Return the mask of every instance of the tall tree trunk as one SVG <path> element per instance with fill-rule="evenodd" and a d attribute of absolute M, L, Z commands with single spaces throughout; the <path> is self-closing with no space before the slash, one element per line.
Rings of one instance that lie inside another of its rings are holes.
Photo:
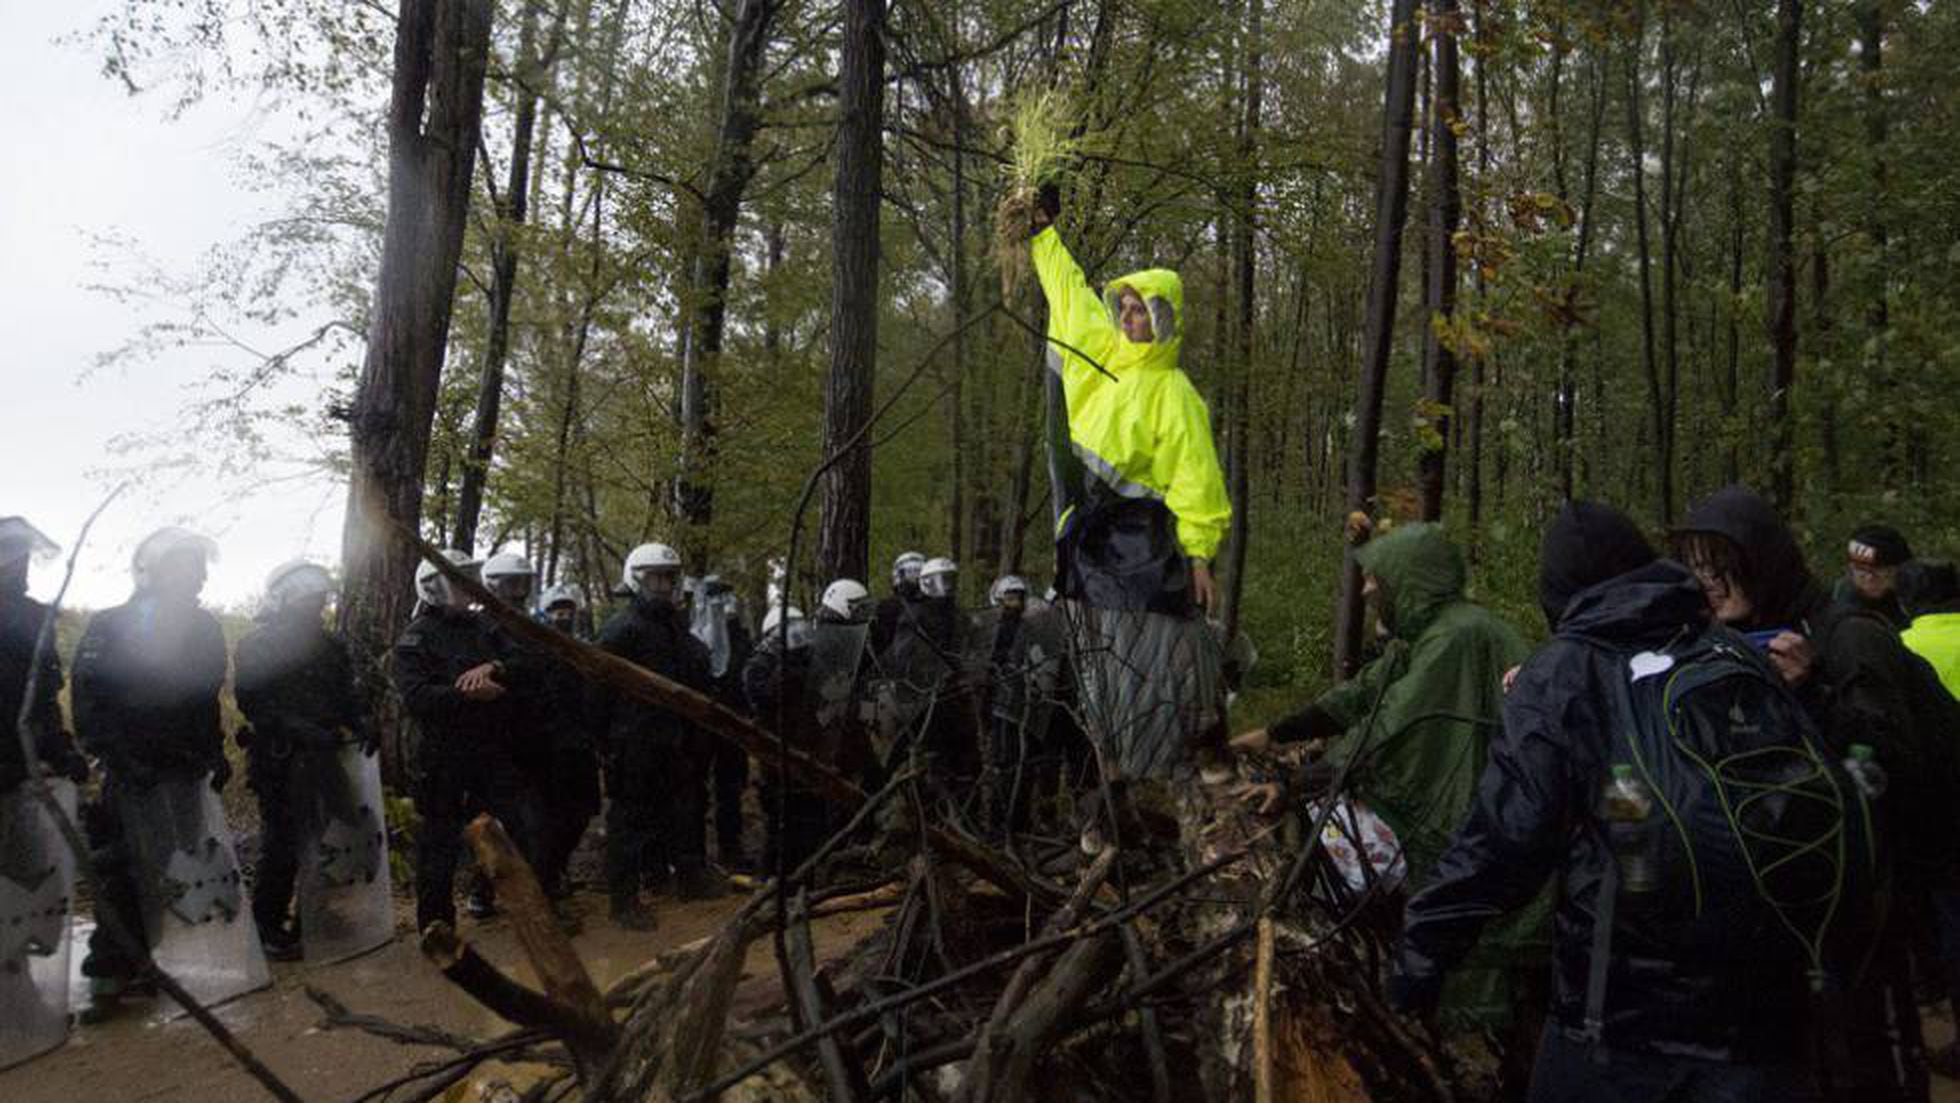
<path fill-rule="evenodd" d="M 1872 361 L 1870 375 L 1877 380 L 1881 394 L 1889 391 L 1893 382 L 1888 350 L 1889 332 L 1889 284 L 1890 276 L 1888 207 L 1890 190 L 1886 147 L 1889 141 L 1889 116 L 1885 95 L 1883 63 L 1886 0 L 1863 0 L 1856 9 L 1859 38 L 1859 66 L 1865 101 L 1864 123 L 1871 164 L 1871 196 L 1866 208 L 1874 262 L 1866 320 Z M 1884 486 L 1900 486 L 1907 478 L 1905 439 L 1910 435 L 1894 420 L 1885 429 L 1882 456 Z"/>
<path fill-rule="evenodd" d="M 1745 230 L 1741 175 L 1737 156 L 1731 153 L 1729 215 L 1730 221 L 1728 302 L 1726 306 L 1727 326 L 1725 370 L 1721 380 L 1721 399 L 1723 418 L 1724 479 L 1726 484 L 1733 484 L 1741 480 L 1739 411 L 1741 335 L 1740 312 L 1743 285 Z"/>
<path fill-rule="evenodd" d="M 364 364 L 350 412 L 350 480 L 342 552 L 345 586 L 339 624 L 366 665 L 377 664 L 404 624 L 413 601 L 414 549 L 393 536 L 386 522 L 419 528 L 425 466 L 447 340 L 480 128 L 492 9 L 491 0 L 400 0 L 388 125 L 390 144 L 388 207 Z M 388 733 L 393 771 L 402 767 L 398 729 L 383 703 L 380 730 Z"/>
<path fill-rule="evenodd" d="M 1243 178 L 1238 197 L 1240 209 L 1234 240 L 1238 303 L 1236 365 L 1229 457 L 1229 490 L 1233 506 L 1231 539 L 1226 549 L 1222 617 L 1228 641 L 1239 631 L 1251 512 L 1250 471 L 1253 460 L 1251 424 L 1256 320 L 1256 240 L 1258 132 L 1262 124 L 1263 80 L 1263 0 L 1247 0 L 1244 73 L 1244 112 L 1240 125 L 1239 166 Z"/>
<path fill-rule="evenodd" d="M 1355 424 L 1346 499 L 1348 511 L 1367 513 L 1375 508 L 1381 418 L 1396 312 L 1402 241 L 1408 206 L 1408 160 L 1420 31 L 1415 20 L 1415 0 L 1394 0 L 1391 10 L 1380 166 L 1377 183 L 1374 251 L 1366 311 L 1364 356 L 1355 403 Z M 1362 579 L 1351 547 L 1346 552 L 1334 643 L 1336 671 L 1344 678 L 1357 668 L 1364 641 Z"/>
<path fill-rule="evenodd" d="M 780 8 L 779 0 L 735 0 L 728 24 L 716 147 L 703 190 L 698 234 L 692 248 L 683 330 L 681 406 L 681 474 L 676 487 L 677 509 L 686 527 L 682 553 L 698 564 L 708 553 L 706 527 L 712 521 L 713 379 L 724 336 L 733 239 L 744 195 L 756 172 L 752 146 L 762 124 L 760 87 L 772 24 Z"/>
<path fill-rule="evenodd" d="M 496 199 L 497 212 L 490 245 L 492 280 L 488 295 L 488 321 L 469 451 L 464 463 L 451 545 L 467 552 L 474 550 L 488 474 L 498 430 L 509 340 L 511 308 L 515 293 L 519 255 L 515 240 L 517 229 L 526 223 L 531 183 L 530 162 L 544 68 L 550 62 L 537 51 L 537 6 L 526 4 L 523 11 L 512 91 L 516 103 L 513 143 L 504 193 Z M 546 38 L 551 44 L 544 53 L 555 56 L 570 0 L 561 0 Z"/>
<path fill-rule="evenodd" d="M 822 578 L 868 578 L 871 489 L 871 454 L 867 441 L 858 438 L 870 415 L 876 357 L 879 272 L 879 220 L 881 195 L 885 0 L 845 0 L 839 81 L 841 118 L 836 142 L 833 231 L 833 289 L 831 311 L 831 363 L 826 400 L 824 450 L 827 458 L 843 454 L 824 477 L 818 567 Z"/>
<path fill-rule="evenodd" d="M 1485 0 L 1476 0 L 1473 9 L 1473 40 L 1475 44 L 1476 178 L 1474 190 L 1478 205 L 1474 225 L 1481 227 L 1487 223 L 1490 195 L 1490 121 L 1488 107 L 1488 71 L 1494 51 L 1490 42 Z M 1483 448 L 1485 421 L 1485 357 L 1478 355 L 1472 362 L 1472 389 L 1468 419 L 1468 445 L 1466 491 L 1473 561 L 1480 556 L 1483 527 Z M 1558 55 L 1555 55 L 1552 84 L 1554 91 L 1551 108 L 1556 155 L 1562 171 L 1562 136 L 1557 127 Z M 1474 309 L 1480 313 L 1487 308 L 1487 281 L 1482 264 L 1476 266 Z"/>
<path fill-rule="evenodd" d="M 1635 37 L 1629 48 L 1626 64 L 1629 171 L 1632 177 L 1641 309 L 1642 361 L 1648 392 L 1650 417 L 1649 438 L 1654 451 L 1656 518 L 1664 525 L 1672 521 L 1673 485 L 1673 458 L 1668 448 L 1667 401 L 1656 346 L 1651 247 L 1646 195 L 1642 58 L 1645 50 L 1645 2 L 1639 3 L 1639 14 Z"/>
<path fill-rule="evenodd" d="M 1428 323 L 1424 328 L 1424 408 L 1421 419 L 1435 435 L 1424 441 L 1418 463 L 1421 517 L 1434 522 L 1442 518 L 1449 433 L 1454 419 L 1451 408 L 1457 364 L 1452 346 L 1438 334 L 1454 322 L 1458 277 L 1454 239 L 1460 220 L 1457 125 L 1460 99 L 1460 72 L 1457 42 L 1458 7 L 1456 0 L 1428 0 L 1429 28 L 1433 38 L 1433 91 L 1430 104 L 1431 156 L 1429 167 L 1426 310 Z"/>
<path fill-rule="evenodd" d="M 1799 96 L 1802 0 L 1778 0 L 1771 96 L 1771 125 L 1769 149 L 1770 203 L 1766 316 L 1772 359 L 1769 413 L 1771 435 L 1769 496 L 1774 505 L 1788 517 L 1794 504 L 1795 450 L 1791 403 L 1796 367 L 1796 278 L 1793 242 L 1794 193 L 1798 154 L 1796 136 Z"/>

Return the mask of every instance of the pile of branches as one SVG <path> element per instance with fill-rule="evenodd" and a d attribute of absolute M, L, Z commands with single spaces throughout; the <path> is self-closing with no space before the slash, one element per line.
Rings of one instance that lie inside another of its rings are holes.
<path fill-rule="evenodd" d="M 1101 787 L 1088 805 L 1096 830 L 1041 822 L 998 848 L 964 827 L 950 796 L 915 771 L 902 772 L 874 795 L 704 697 L 504 609 L 425 544 L 422 553 L 526 641 L 551 651 L 609 689 L 673 710 L 782 770 L 789 781 L 838 805 L 842 827 L 804 864 L 765 883 L 713 936 L 664 953 L 601 993 L 557 923 L 535 879 L 494 820 L 479 820 L 469 836 L 544 990 L 516 983 L 440 923 L 423 933 L 423 952 L 463 991 L 517 1026 L 499 1039 L 460 1038 L 365 1017 L 317 994 L 330 1022 L 453 1051 L 360 1099 L 434 1100 L 487 1060 L 536 1064 L 547 1071 L 523 1096 L 539 1100 L 924 1100 L 969 1103 L 1003 1100 L 1178 1099 L 1452 1101 L 1463 1071 L 1430 1031 L 1390 1013 L 1376 995 L 1395 902 L 1374 890 L 1352 891 L 1316 844 L 1321 822 L 1292 839 L 1243 808 L 1222 785 Z M 819 960 L 811 924 L 828 914 L 883 909 L 885 922 L 853 946 Z M 781 981 L 756 1011 L 731 1014 L 751 944 L 770 940 Z M 840 881 L 838 852 L 875 834 L 880 874 Z"/>

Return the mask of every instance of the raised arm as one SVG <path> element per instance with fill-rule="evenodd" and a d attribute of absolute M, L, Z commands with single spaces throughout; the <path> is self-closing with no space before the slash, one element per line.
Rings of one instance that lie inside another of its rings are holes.
<path fill-rule="evenodd" d="M 1096 370 L 1081 360 L 1080 354 L 1090 357 L 1099 365 L 1108 360 L 1117 346 L 1119 333 L 1096 291 L 1089 284 L 1082 270 L 1063 243 L 1052 224 L 1036 233 L 1030 242 L 1033 264 L 1049 308 L 1048 333 L 1051 351 L 1060 354 L 1066 379 L 1071 372 Z"/>

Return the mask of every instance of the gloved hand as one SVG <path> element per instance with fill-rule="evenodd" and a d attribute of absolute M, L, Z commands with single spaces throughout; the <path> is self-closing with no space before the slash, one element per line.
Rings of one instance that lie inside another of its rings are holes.
<path fill-rule="evenodd" d="M 1051 182 L 1041 185 L 1037 198 L 1038 209 L 1044 214 L 1050 224 L 1058 218 L 1061 210 L 1061 197 L 1058 185 Z"/>
<path fill-rule="evenodd" d="M 379 731 L 370 726 L 360 729 L 360 743 L 363 754 L 367 757 L 375 757 L 381 749 L 381 739 Z"/>
<path fill-rule="evenodd" d="M 215 761 L 212 767 L 210 782 L 212 790 L 217 793 L 222 793 L 226 784 L 233 775 L 233 769 L 228 759 L 220 755 Z"/>

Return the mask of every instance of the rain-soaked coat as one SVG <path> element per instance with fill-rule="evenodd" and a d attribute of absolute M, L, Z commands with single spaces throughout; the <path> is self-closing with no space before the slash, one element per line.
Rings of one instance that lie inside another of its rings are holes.
<path fill-rule="evenodd" d="M 1434 524 L 1401 525 L 1360 549 L 1358 562 L 1380 585 L 1384 618 L 1394 637 L 1383 655 L 1297 715 L 1272 727 L 1272 737 L 1282 742 L 1322 735 L 1333 735 L 1327 756 L 1339 764 L 1354 758 L 1351 793 L 1390 824 L 1403 846 L 1411 891 L 1421 889 L 1471 806 L 1490 743 L 1501 729 L 1503 674 L 1526 658 L 1528 647 L 1513 626 L 1463 596 L 1467 572 L 1460 553 Z M 1453 1020 L 1496 1026 L 1508 1020 L 1511 998 L 1502 973 L 1529 966 L 1546 944 L 1544 908 L 1534 907 L 1491 929 L 1469 967 L 1452 977 L 1444 1003 Z"/>
<path fill-rule="evenodd" d="M 1184 557 L 1213 558 L 1229 527 L 1231 510 L 1215 449 L 1206 405 L 1177 363 L 1182 339 L 1183 294 L 1178 276 L 1170 270 L 1150 269 L 1113 280 L 1099 297 L 1052 227 L 1035 234 L 1031 244 L 1033 262 L 1049 306 L 1049 364 L 1060 393 L 1051 393 L 1051 476 L 1056 485 L 1057 539 L 1067 566 L 1057 586 L 1065 596 L 1081 597 L 1098 607 L 1178 612 L 1188 605 Z M 1150 310 L 1155 340 L 1140 344 L 1128 341 L 1117 322 L 1117 300 L 1124 288 L 1136 291 Z M 1060 425 L 1066 424 L 1066 448 L 1060 437 Z"/>

